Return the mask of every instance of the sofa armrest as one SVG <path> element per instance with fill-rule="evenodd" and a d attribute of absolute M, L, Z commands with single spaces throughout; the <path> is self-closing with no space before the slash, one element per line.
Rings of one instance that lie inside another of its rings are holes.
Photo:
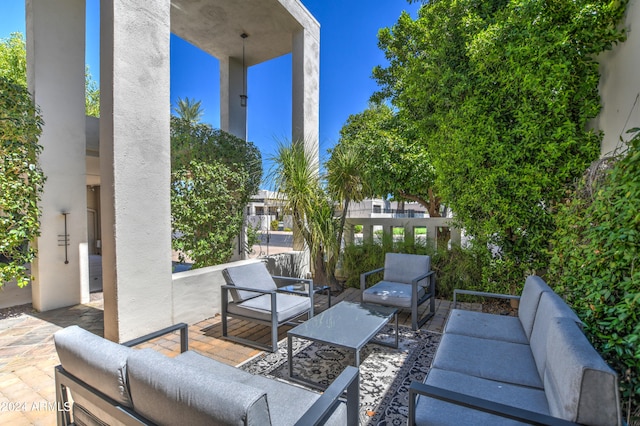
<path fill-rule="evenodd" d="M 366 281 L 367 277 L 375 273 L 381 272 L 384 271 L 384 267 L 381 267 L 361 274 L 360 277 L 361 291 L 364 291 L 366 288 Z"/>
<path fill-rule="evenodd" d="M 577 426 L 577 423 L 554 417 L 483 399 L 425 384 L 417 382 L 412 382 L 409 389 L 409 426 L 415 425 L 415 419 L 416 401 L 418 394 L 457 405 L 470 409 L 484 412 L 529 424 L 557 426 Z"/>
<path fill-rule="evenodd" d="M 168 327 L 128 341 L 121 344 L 124 346 L 132 347 L 148 341 L 165 335 L 175 331 L 180 331 L 180 352 L 182 353 L 188 351 L 188 325 L 185 323 L 178 323 Z"/>
<path fill-rule="evenodd" d="M 345 369 L 323 393 L 320 397 L 296 423 L 296 426 L 302 426 L 322 424 L 325 421 L 327 416 L 338 402 L 342 394 L 346 391 L 347 419 L 346 425 L 351 426 L 356 426 L 359 422 L 358 418 L 359 406 L 359 369 L 348 365 Z"/>
<path fill-rule="evenodd" d="M 469 290 L 455 289 L 454 288 L 453 307 L 455 309 L 457 305 L 457 294 L 474 295 L 472 296 L 490 297 L 495 298 L 508 299 L 519 300 L 521 296 L 514 295 L 494 293 L 485 292 Z"/>

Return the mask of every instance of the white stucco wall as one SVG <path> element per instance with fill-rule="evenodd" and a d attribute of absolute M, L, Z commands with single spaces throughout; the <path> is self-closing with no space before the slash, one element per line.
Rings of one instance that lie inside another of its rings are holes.
<path fill-rule="evenodd" d="M 44 147 L 39 160 L 47 179 L 40 204 L 41 212 L 41 235 L 37 240 L 38 255 L 32 264 L 34 278 L 32 282 L 33 305 L 38 310 L 48 310 L 71 305 L 89 300 L 88 277 L 86 270 L 81 264 L 86 253 L 87 230 L 86 226 L 85 155 L 85 59 L 85 0 L 26 0 L 27 33 L 28 85 L 45 123 L 39 142 Z M 66 255 L 64 246 L 65 220 L 63 213 L 69 213 L 66 217 L 66 232 L 68 236 Z"/>
<path fill-rule="evenodd" d="M 170 78 L 169 50 L 170 30 L 170 0 L 114 0 L 101 2 L 101 72 L 100 87 L 101 93 L 100 130 L 101 212 L 105 337 L 115 341 L 127 340 L 167 326 L 171 324 L 171 280 L 170 169 Z"/>
<path fill-rule="evenodd" d="M 605 156 L 614 151 L 622 145 L 620 138 L 628 140 L 627 130 L 634 127 L 640 127 L 640 0 L 629 0 L 624 26 L 627 30 L 627 40 L 610 51 L 601 54 L 599 58 L 601 75 L 600 86 L 601 101 L 603 106 L 595 126 L 604 132 L 604 137 L 601 148 L 601 154 Z"/>

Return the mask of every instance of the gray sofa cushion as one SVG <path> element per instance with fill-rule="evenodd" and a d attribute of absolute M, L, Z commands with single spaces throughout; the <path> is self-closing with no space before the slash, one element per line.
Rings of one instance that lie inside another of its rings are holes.
<path fill-rule="evenodd" d="M 271 322 L 271 295 L 263 295 L 246 300 L 239 304 L 234 303 L 230 303 L 227 308 L 230 314 L 244 315 L 259 320 Z M 278 323 L 289 320 L 310 311 L 311 307 L 311 301 L 309 297 L 278 293 L 276 296 L 277 318 Z"/>
<path fill-rule="evenodd" d="M 272 425 L 293 425 L 319 397 L 319 394 L 303 388 L 260 376 L 251 374 L 242 370 L 204 356 L 192 351 L 188 351 L 174 358 L 198 369 L 202 372 L 209 373 L 222 380 L 234 381 L 260 389 L 266 392 L 269 405 Z M 346 425 L 346 404 L 340 402 L 325 425 Z"/>
<path fill-rule="evenodd" d="M 373 303 L 407 308 L 411 307 L 412 287 L 410 284 L 395 282 L 383 281 L 377 283 L 373 286 L 365 290 L 362 294 L 362 298 L 363 302 Z M 419 299 L 424 296 L 425 290 L 423 286 L 418 286 L 417 297 Z"/>
<path fill-rule="evenodd" d="M 458 309 L 454 309 L 450 313 L 448 317 L 444 332 L 464 335 L 488 339 L 504 341 L 523 344 L 528 344 L 527 336 L 518 317 L 498 315 Z"/>
<path fill-rule="evenodd" d="M 549 327 L 557 317 L 563 317 L 568 318 L 576 324 L 582 324 L 577 316 L 561 298 L 553 292 L 544 292 L 541 296 L 531 337 L 530 342 L 531 351 L 535 360 L 539 376 L 544 378 L 544 373 L 546 366 L 547 348 Z"/>
<path fill-rule="evenodd" d="M 425 382 L 430 385 L 449 390 L 496 402 L 545 414 L 549 414 L 547 399 L 543 390 L 484 379 L 460 373 L 432 368 L 429 372 Z M 514 421 L 473 410 L 468 410 L 456 405 L 421 396 L 417 399 L 416 410 L 416 425 L 451 425 L 470 424 L 505 425 L 520 424 Z"/>
<path fill-rule="evenodd" d="M 432 364 L 432 367 L 445 370 L 453 371 L 481 378 L 542 389 L 543 383 L 537 372 L 535 362 L 528 345 L 509 342 L 491 340 L 455 334 L 445 333 L 442 338 Z"/>
<path fill-rule="evenodd" d="M 62 367 L 68 372 L 126 407 L 132 407 L 127 381 L 126 366 L 127 357 L 136 350 L 118 344 L 98 336 L 77 326 L 71 326 L 54 333 L 54 340 L 58 356 Z"/>
<path fill-rule="evenodd" d="M 216 360 L 200 354 L 192 350 L 176 355 L 175 359 L 202 371 L 207 371 L 215 375 L 216 378 L 228 381 L 236 381 L 244 384 L 252 374 Z"/>
<path fill-rule="evenodd" d="M 538 276 L 532 275 L 527 277 L 520 299 L 518 311 L 518 316 L 528 341 L 530 339 L 541 295 L 545 292 L 552 292 L 552 290 L 543 279 Z"/>
<path fill-rule="evenodd" d="M 604 361 L 591 345 L 573 320 L 566 318 L 554 318 L 549 327 L 547 349 L 547 366 L 544 377 L 544 384 L 552 415 L 557 417 L 587 425 L 607 425 L 620 424 L 621 415 L 618 397 L 618 384 L 616 374 Z"/>
<path fill-rule="evenodd" d="M 384 281 L 406 283 L 411 283 L 411 280 L 430 271 L 430 256 L 399 253 L 385 253 L 384 277 Z M 418 283 L 424 286 L 429 286 L 429 278 Z"/>
<path fill-rule="evenodd" d="M 270 407 L 274 407 L 271 411 L 271 421 L 273 426 L 280 426 L 293 425 L 311 406 L 319 397 L 317 393 L 304 389 L 300 387 L 257 375 L 252 375 L 246 383 L 266 392 Z M 346 405 L 342 402 L 336 406 L 325 426 L 334 425 L 338 425 L 342 426 L 347 424 Z"/>
<path fill-rule="evenodd" d="M 263 262 L 254 263 L 227 268 L 223 271 L 223 275 L 228 285 L 236 285 L 242 287 L 248 287 L 266 291 L 276 290 L 277 286 Z M 238 303 L 260 295 L 261 293 L 252 292 L 241 290 L 230 290 L 234 302 Z"/>
<path fill-rule="evenodd" d="M 238 382 L 219 379 L 214 374 L 205 374 L 200 370 L 178 360 L 166 357 L 150 349 L 135 351 L 127 360 L 128 374 L 132 400 L 136 412 L 159 425 L 173 425 L 177 424 L 200 425 L 220 424 L 239 425 L 270 425 L 270 418 L 266 392 Z"/>

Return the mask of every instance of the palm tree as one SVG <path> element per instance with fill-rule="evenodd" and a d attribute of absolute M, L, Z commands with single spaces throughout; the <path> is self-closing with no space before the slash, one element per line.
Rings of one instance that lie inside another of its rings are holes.
<path fill-rule="evenodd" d="M 342 206 L 342 211 L 340 223 L 338 228 L 337 245 L 341 245 L 348 210 L 350 201 L 359 202 L 371 195 L 370 186 L 362 174 L 362 156 L 353 144 L 337 144 L 331 152 L 331 156 L 327 164 L 327 181 L 329 193 L 333 199 L 340 202 Z"/>
<path fill-rule="evenodd" d="M 176 116 L 193 124 L 200 123 L 204 111 L 201 105 L 201 101 L 192 100 L 187 97 L 184 99 L 178 97 L 177 104 L 174 109 Z"/>
<path fill-rule="evenodd" d="M 271 159 L 275 166 L 270 176 L 276 191 L 283 195 L 283 204 L 286 212 L 292 215 L 295 229 L 300 233 L 309 249 L 315 272 L 314 278 L 315 284 L 329 285 L 337 290 L 339 284 L 335 276 L 335 267 L 337 263 L 339 248 L 336 237 L 339 222 L 335 219 L 333 203 L 322 186 L 319 174 L 319 165 L 317 159 L 305 150 L 304 143 L 300 142 L 295 142 L 288 144 L 279 144 L 277 152 Z"/>

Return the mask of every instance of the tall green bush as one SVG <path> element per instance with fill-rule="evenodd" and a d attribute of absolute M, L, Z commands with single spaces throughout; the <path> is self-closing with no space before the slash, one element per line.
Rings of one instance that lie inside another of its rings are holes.
<path fill-rule="evenodd" d="M 252 194 L 257 193 L 262 175 L 261 154 L 254 144 L 212 127 L 208 124 L 194 122 L 198 116 L 197 103 L 190 101 L 185 107 L 188 113 L 186 118 L 171 117 L 171 148 L 172 164 L 171 199 L 173 239 L 172 248 L 180 253 L 180 260 L 192 259 L 196 268 L 228 262 L 232 254 L 235 239 L 241 231 L 244 209 Z"/>
<path fill-rule="evenodd" d="M 389 62 L 389 66 L 375 68 L 374 75 L 381 87 L 374 100 L 390 99 L 407 126 L 411 126 L 415 139 L 430 155 L 436 173 L 435 186 L 444 203 L 454 211 L 456 218 L 478 248 L 485 250 L 483 280 L 519 294 L 526 275 L 544 269 L 548 262 L 547 245 L 554 228 L 553 212 L 565 190 L 599 154 L 601 136 L 587 125 L 599 112 L 599 70 L 596 55 L 624 39 L 624 33 L 617 29 L 626 7 L 626 1 L 563 0 L 551 1 L 524 0 L 439 0 L 424 2 L 415 20 L 405 13 L 394 26 L 380 31 L 379 42 Z"/>
<path fill-rule="evenodd" d="M 43 122 L 25 86 L 0 76 L 0 237 L 0 287 L 6 282 L 15 279 L 20 287 L 27 285 L 30 279 L 30 273 L 26 265 L 32 261 L 36 254 L 35 247 L 28 244 L 40 234 L 39 211 L 38 204 L 43 188 L 45 177 L 38 163 L 38 156 L 42 149 L 38 142 Z"/>
<path fill-rule="evenodd" d="M 559 294 L 563 294 L 585 323 L 586 332 L 596 348 L 620 376 L 623 401 L 631 412 L 640 410 L 640 402 L 640 129 L 633 129 L 634 135 L 625 154 L 601 179 L 593 179 L 591 174 L 583 180 L 556 216 L 557 228 L 552 244 L 550 274 Z"/>

